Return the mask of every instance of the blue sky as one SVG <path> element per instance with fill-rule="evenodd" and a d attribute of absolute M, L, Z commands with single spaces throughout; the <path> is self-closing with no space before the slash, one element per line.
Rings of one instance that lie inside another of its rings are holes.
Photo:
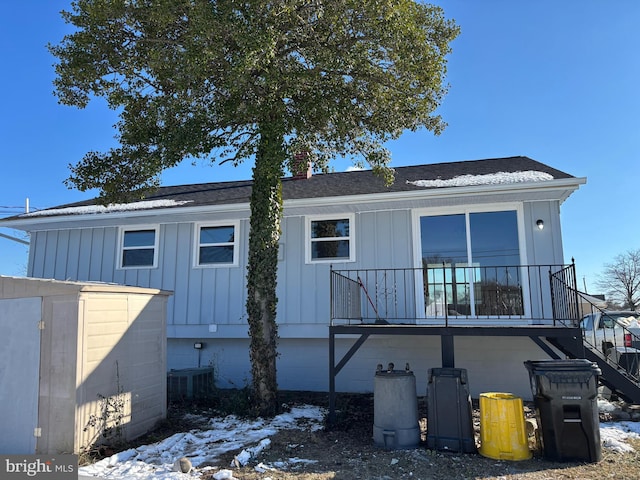
<path fill-rule="evenodd" d="M 437 1 L 463 30 L 454 43 L 448 66 L 449 93 L 439 111 L 450 126 L 437 138 L 426 132 L 408 133 L 389 146 L 393 156 L 392 166 L 522 155 L 528 156 L 578 177 L 587 177 L 587 182 L 562 205 L 563 237 L 566 261 L 575 257 L 580 282 L 586 281 L 590 291 L 604 264 L 627 250 L 640 248 L 640 217 L 636 210 L 638 204 L 640 135 L 640 2 L 633 0 L 537 0 Z M 28 196 L 32 208 L 45 208 L 88 198 L 94 195 L 67 189 L 63 182 L 69 175 L 68 164 L 77 162 L 89 150 L 103 151 L 114 145 L 116 115 L 99 100 L 83 110 L 58 105 L 52 93 L 53 59 L 45 47 L 48 42 L 57 43 L 69 30 L 57 13 L 71 4 L 62 0 L 26 0 L 5 3 L 0 21 L 1 95 L 0 136 L 0 216 L 19 211 L 5 207 L 22 207 Z M 250 164 L 239 167 L 184 164 L 163 174 L 164 185 L 251 178 Z M 17 275 L 26 273 L 26 247 L 0 237 L 0 274 Z M 339 171 L 348 167 L 339 161 L 333 166 Z M 1 228 L 0 233 L 17 235 L 21 233 Z"/>

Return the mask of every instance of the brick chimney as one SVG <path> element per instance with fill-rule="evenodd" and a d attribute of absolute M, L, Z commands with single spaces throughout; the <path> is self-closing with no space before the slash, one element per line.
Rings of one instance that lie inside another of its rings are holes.
<path fill-rule="evenodd" d="M 309 159 L 309 152 L 301 152 L 296 154 L 295 154 L 290 164 L 290 168 L 292 175 L 292 179 L 309 179 L 312 175 L 312 165 Z"/>

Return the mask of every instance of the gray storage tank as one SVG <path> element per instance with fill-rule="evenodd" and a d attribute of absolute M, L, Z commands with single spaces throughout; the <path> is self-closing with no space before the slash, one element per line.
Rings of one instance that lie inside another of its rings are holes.
<path fill-rule="evenodd" d="M 418 409 L 415 376 L 407 363 L 405 370 L 394 370 L 394 364 L 390 363 L 385 371 L 380 364 L 376 371 L 374 385 L 374 418 L 373 437 L 375 445 L 389 449 L 409 449 L 417 447 L 420 441 L 420 432 L 418 420 Z"/>

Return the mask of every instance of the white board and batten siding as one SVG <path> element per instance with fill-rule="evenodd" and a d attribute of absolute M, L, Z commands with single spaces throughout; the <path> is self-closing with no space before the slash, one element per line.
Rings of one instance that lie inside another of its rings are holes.
<path fill-rule="evenodd" d="M 196 223 L 221 220 L 215 213 L 205 211 L 181 217 L 177 208 L 168 216 L 149 216 L 144 219 L 120 217 L 109 226 L 99 225 L 76 230 L 44 230 L 32 232 L 29 271 L 31 276 L 81 280 L 98 280 L 172 291 L 167 314 L 168 368 L 176 369 L 211 365 L 218 368 L 217 375 L 221 383 L 240 385 L 250 378 L 248 365 L 245 279 L 247 266 L 248 210 L 241 206 L 235 213 L 225 212 L 225 217 L 239 222 L 238 234 L 239 262 L 235 266 L 216 268 L 194 266 Z M 280 338 L 279 383 L 282 388 L 328 389 L 328 326 L 330 318 L 330 263 L 307 263 L 305 225 L 309 215 L 352 215 L 355 262 L 333 262 L 333 269 L 413 268 L 421 264 L 414 251 L 421 234 L 415 227 L 415 218 L 421 211 L 486 206 L 517 208 L 520 229 L 522 264 L 564 264 L 560 228 L 559 201 L 537 198 L 525 202 L 516 193 L 502 196 L 484 194 L 469 198 L 415 199 L 384 203 L 340 204 L 312 208 L 285 207 L 281 238 L 278 283 L 278 318 Z M 158 263 L 154 268 L 118 269 L 118 244 L 119 228 L 128 224 L 158 226 Z M 337 378 L 338 388 L 347 392 L 372 388 L 372 373 L 362 377 L 364 371 L 373 372 L 376 364 L 387 361 L 386 347 L 391 340 L 375 342 L 370 338 Z M 489 340 L 485 338 L 482 343 L 456 339 L 456 358 L 477 359 L 481 364 L 490 352 L 503 352 L 503 357 L 495 360 L 496 368 L 515 372 L 500 374 L 507 379 L 517 375 L 520 385 L 528 385 L 526 375 L 521 379 L 521 360 L 508 360 L 516 352 L 501 339 Z M 395 363 L 441 365 L 439 345 L 423 349 L 415 347 L 434 340 L 401 337 L 392 341 L 406 344 L 406 351 L 412 353 Z M 529 342 L 517 349 L 526 353 L 528 359 L 540 358 L 539 348 Z M 295 366 L 303 359 L 311 358 L 308 374 L 295 373 Z M 544 218 L 548 227 L 542 233 L 533 231 L 537 218 Z M 365 366 L 357 367 L 359 355 L 368 355 L 372 363 Z M 198 352 L 193 349 L 194 340 L 205 342 L 205 348 Z M 496 375 L 477 370 L 476 375 L 486 378 Z M 339 340 L 346 349 L 352 340 Z"/>
<path fill-rule="evenodd" d="M 122 416 L 122 439 L 132 439 L 152 429 L 156 422 L 166 417 L 166 303 L 169 292 L 157 290 L 94 283 L 68 282 L 30 278 L 0 277 L 0 303 L 12 305 L 29 302 L 37 316 L 2 308 L 1 321 L 23 328 L 30 323 L 29 332 L 36 331 L 37 339 L 33 341 L 23 333 L 3 327 L 2 341 L 15 350 L 33 343 L 32 353 L 37 352 L 36 359 L 24 359 L 19 355 L 11 356 L 2 366 L 9 371 L 21 371 L 27 368 L 38 369 L 24 374 L 23 381 L 36 387 L 25 390 L 24 407 L 35 401 L 36 411 L 30 422 L 21 422 L 22 434 L 32 436 L 33 446 L 21 446 L 19 454 L 78 452 L 101 440 L 99 428 L 90 426 L 92 416 L 101 417 L 102 399 L 122 399 L 124 403 L 117 416 Z M 2 383 L 2 395 L 12 395 L 11 391 Z"/>

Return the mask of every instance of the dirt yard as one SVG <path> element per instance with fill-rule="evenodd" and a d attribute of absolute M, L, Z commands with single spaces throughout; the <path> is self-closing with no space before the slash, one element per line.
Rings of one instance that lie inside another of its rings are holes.
<path fill-rule="evenodd" d="M 640 476 L 640 441 L 631 442 L 637 452 L 622 454 L 603 448 L 603 460 L 598 463 L 556 463 L 545 460 L 538 451 L 531 460 L 517 461 L 502 461 L 486 458 L 478 454 L 463 454 L 431 451 L 423 441 L 417 449 L 388 451 L 374 445 L 372 440 L 373 416 L 373 395 L 341 395 L 338 399 L 337 422 L 330 428 L 313 433 L 293 430 L 282 431 L 272 438 L 271 446 L 245 467 L 231 468 L 234 478 L 241 480 L 352 480 L 356 479 L 379 480 L 404 479 L 419 480 L 486 479 L 525 479 L 530 480 L 573 479 L 622 479 L 637 480 Z M 299 392 L 283 393 L 283 405 L 308 404 L 327 406 L 327 395 Z M 219 459 L 217 466 L 232 464 L 235 452 L 229 452 L 228 457 Z M 479 411 L 475 409 L 476 440 L 479 440 Z M 534 416 L 530 406 L 525 406 L 526 416 Z M 213 473 L 203 474 L 202 478 L 211 480 Z M 419 411 L 424 411 L 424 399 Z M 269 468 L 260 468 L 261 464 Z"/>

